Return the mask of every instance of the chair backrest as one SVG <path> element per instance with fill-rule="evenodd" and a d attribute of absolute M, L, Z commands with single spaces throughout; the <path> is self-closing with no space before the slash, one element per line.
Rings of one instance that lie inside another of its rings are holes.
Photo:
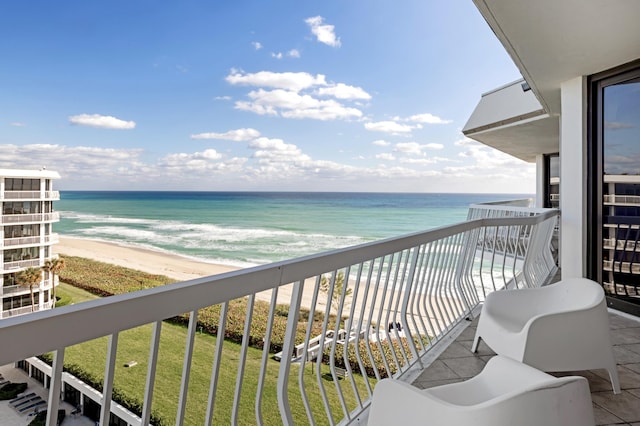
<path fill-rule="evenodd" d="M 540 308 L 548 312 L 560 311 L 583 310 L 590 309 L 602 303 L 604 299 L 604 291 L 602 287 L 594 281 L 584 278 L 566 278 L 548 287 L 548 298 L 546 306 Z"/>

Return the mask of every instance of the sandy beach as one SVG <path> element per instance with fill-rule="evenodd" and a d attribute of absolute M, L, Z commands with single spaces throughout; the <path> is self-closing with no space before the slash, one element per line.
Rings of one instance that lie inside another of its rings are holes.
<path fill-rule="evenodd" d="M 53 246 L 53 253 L 88 258 L 150 273 L 164 275 L 179 281 L 183 281 L 231 271 L 239 269 L 235 267 L 198 261 L 180 256 L 147 249 L 87 239 L 60 237 L 60 242 Z"/>
<path fill-rule="evenodd" d="M 53 246 L 54 253 L 70 256 L 78 256 L 142 271 L 153 274 L 159 274 L 182 281 L 223 273 L 240 269 L 232 266 L 216 264 L 199 261 L 180 256 L 147 249 L 88 239 L 60 237 L 59 243 Z M 278 303 L 290 304 L 293 285 L 281 286 L 278 292 Z M 313 285 L 305 285 L 301 306 L 307 308 L 312 305 Z M 258 300 L 271 301 L 271 290 L 257 294 Z M 324 307 L 326 298 L 324 294 L 320 294 L 318 307 Z"/>

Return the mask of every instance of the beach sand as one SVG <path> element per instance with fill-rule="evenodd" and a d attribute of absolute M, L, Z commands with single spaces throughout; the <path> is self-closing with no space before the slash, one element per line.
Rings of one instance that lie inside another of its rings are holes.
<path fill-rule="evenodd" d="M 60 242 L 52 247 L 55 253 L 71 256 L 82 257 L 113 264 L 153 274 L 165 275 L 178 281 L 183 281 L 227 272 L 240 269 L 236 267 L 198 261 L 180 256 L 147 249 L 87 239 L 60 237 Z"/>
<path fill-rule="evenodd" d="M 184 281 L 241 269 L 233 266 L 216 264 L 191 259 L 181 256 L 147 249 L 88 239 L 60 237 L 59 243 L 53 246 L 53 252 L 62 255 L 82 257 L 129 268 L 153 274 L 165 275 L 178 281 Z M 291 304 L 293 284 L 279 287 L 278 294 L 278 303 Z M 311 308 L 313 293 L 313 284 L 310 280 L 305 286 L 301 304 L 306 309 Z M 271 290 L 257 294 L 257 299 L 269 302 L 271 298 Z M 323 309 L 326 305 L 326 298 L 325 294 L 319 294 L 317 309 Z"/>

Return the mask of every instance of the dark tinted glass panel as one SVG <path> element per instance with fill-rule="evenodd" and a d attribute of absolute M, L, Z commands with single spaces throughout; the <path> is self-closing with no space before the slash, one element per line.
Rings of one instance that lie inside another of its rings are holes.
<path fill-rule="evenodd" d="M 640 175 L 640 77 L 626 82 L 609 86 L 604 88 L 603 102 L 604 110 L 603 142 L 604 154 L 604 174 L 621 175 Z"/>

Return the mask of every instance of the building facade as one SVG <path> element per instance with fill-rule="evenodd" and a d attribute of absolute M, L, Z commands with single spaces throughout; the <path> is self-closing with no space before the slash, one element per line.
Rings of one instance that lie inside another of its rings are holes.
<path fill-rule="evenodd" d="M 0 319 L 50 308 L 52 304 L 51 293 L 54 282 L 54 277 L 42 270 L 42 278 L 39 284 L 33 286 L 34 296 L 34 303 L 32 307 L 30 287 L 21 285 L 17 279 L 18 274 L 28 268 L 42 268 L 46 261 L 55 258 L 51 248 L 59 240 L 52 230 L 52 225 L 59 220 L 59 214 L 53 211 L 53 202 L 59 199 L 59 192 L 53 190 L 53 180 L 60 177 L 57 172 L 42 170 L 22 170 L 0 169 L 0 206 L 1 212 L 0 243 L 0 296 L 2 300 L 0 307 Z"/>
<path fill-rule="evenodd" d="M 637 24 L 640 8 L 638 2 L 616 2 L 604 4 L 597 2 L 542 0 L 533 2 L 525 0 L 473 0 L 478 9 L 519 69 L 524 78 L 484 94 L 462 132 L 467 136 L 518 158 L 537 164 L 537 205 L 561 208 L 560 239 L 560 265 L 563 277 L 587 277 L 602 283 L 610 306 L 640 316 L 640 47 L 640 28 Z"/>

